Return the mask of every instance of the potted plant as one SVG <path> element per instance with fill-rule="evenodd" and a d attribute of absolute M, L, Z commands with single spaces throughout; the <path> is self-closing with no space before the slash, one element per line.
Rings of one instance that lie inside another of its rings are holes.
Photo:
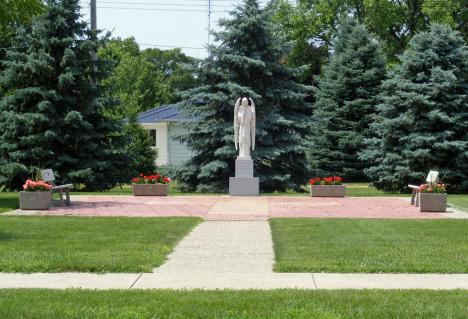
<path fill-rule="evenodd" d="M 310 179 L 310 193 L 311 197 L 345 197 L 346 186 L 342 185 L 342 177 L 333 177 L 329 176 L 331 177 L 317 178 Z"/>
<path fill-rule="evenodd" d="M 134 196 L 167 196 L 168 192 L 168 187 L 169 179 L 156 174 L 156 175 L 145 176 L 141 173 L 140 176 L 136 178 L 133 178 L 133 182 L 132 187 Z"/>
<path fill-rule="evenodd" d="M 20 209 L 23 210 L 48 210 L 51 206 L 51 190 L 52 186 L 43 181 L 38 181 L 36 182 L 28 179 L 23 186 L 24 191 L 19 191 Z"/>
<path fill-rule="evenodd" d="M 420 185 L 419 189 L 420 193 L 418 194 L 419 198 L 419 202 L 420 212 L 446 212 L 447 196 L 445 192 L 445 184 L 435 183 L 429 183 Z"/>

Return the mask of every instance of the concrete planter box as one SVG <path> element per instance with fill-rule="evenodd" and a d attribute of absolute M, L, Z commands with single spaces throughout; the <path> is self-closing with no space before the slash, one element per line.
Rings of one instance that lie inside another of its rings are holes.
<path fill-rule="evenodd" d="M 419 198 L 419 202 L 420 212 L 445 212 L 446 210 L 447 199 L 447 195 L 445 192 L 444 194 L 438 193 L 420 193 L 418 194 Z"/>
<path fill-rule="evenodd" d="M 168 184 L 132 184 L 133 194 L 135 196 L 167 196 L 168 192 Z"/>
<path fill-rule="evenodd" d="M 20 210 L 46 210 L 50 209 L 51 205 L 51 196 L 52 192 L 50 191 L 35 192 L 19 191 Z"/>
<path fill-rule="evenodd" d="M 345 197 L 346 187 L 347 186 L 341 185 L 311 185 L 310 189 L 310 193 L 311 197 Z"/>

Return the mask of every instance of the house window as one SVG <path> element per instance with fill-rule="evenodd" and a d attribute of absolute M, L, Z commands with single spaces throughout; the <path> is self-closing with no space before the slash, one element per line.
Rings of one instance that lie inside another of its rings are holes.
<path fill-rule="evenodd" d="M 156 130 L 154 129 L 150 130 L 149 131 L 149 137 L 151 138 L 152 142 L 152 146 L 155 147 L 156 147 Z"/>

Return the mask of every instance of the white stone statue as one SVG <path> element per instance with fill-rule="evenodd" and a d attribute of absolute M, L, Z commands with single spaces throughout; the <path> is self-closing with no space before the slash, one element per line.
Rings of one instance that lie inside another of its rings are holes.
<path fill-rule="evenodd" d="M 241 106 L 238 105 L 242 98 L 238 98 L 235 104 L 234 115 L 234 130 L 235 144 L 236 150 L 239 149 L 239 155 L 238 159 L 251 159 L 250 154 L 250 149 L 254 150 L 255 146 L 255 124 L 256 120 L 255 111 L 255 105 L 252 99 L 250 97 L 249 99 L 251 103 L 249 107 L 247 98 L 243 97 Z"/>

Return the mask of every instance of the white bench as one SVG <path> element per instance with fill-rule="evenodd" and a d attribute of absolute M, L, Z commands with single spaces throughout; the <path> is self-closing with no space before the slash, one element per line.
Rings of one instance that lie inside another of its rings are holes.
<path fill-rule="evenodd" d="M 73 184 L 55 185 L 56 184 L 52 181 L 55 181 L 55 177 L 52 169 L 41 170 L 41 180 L 47 182 L 53 186 L 51 190 L 52 190 L 52 194 L 55 193 L 59 193 L 60 198 L 58 201 L 60 206 L 66 205 L 70 205 L 70 201 L 69 188 L 73 186 Z M 65 191 L 66 195 L 66 199 L 64 201 L 63 195 L 63 191 Z"/>
<path fill-rule="evenodd" d="M 419 196 L 418 194 L 420 193 L 419 188 L 421 186 L 412 185 L 408 185 L 408 187 L 412 189 L 411 204 L 415 206 L 415 207 L 419 207 Z M 430 171 L 426 179 L 427 183 L 438 183 L 439 181 L 439 173 L 436 171 Z"/>

